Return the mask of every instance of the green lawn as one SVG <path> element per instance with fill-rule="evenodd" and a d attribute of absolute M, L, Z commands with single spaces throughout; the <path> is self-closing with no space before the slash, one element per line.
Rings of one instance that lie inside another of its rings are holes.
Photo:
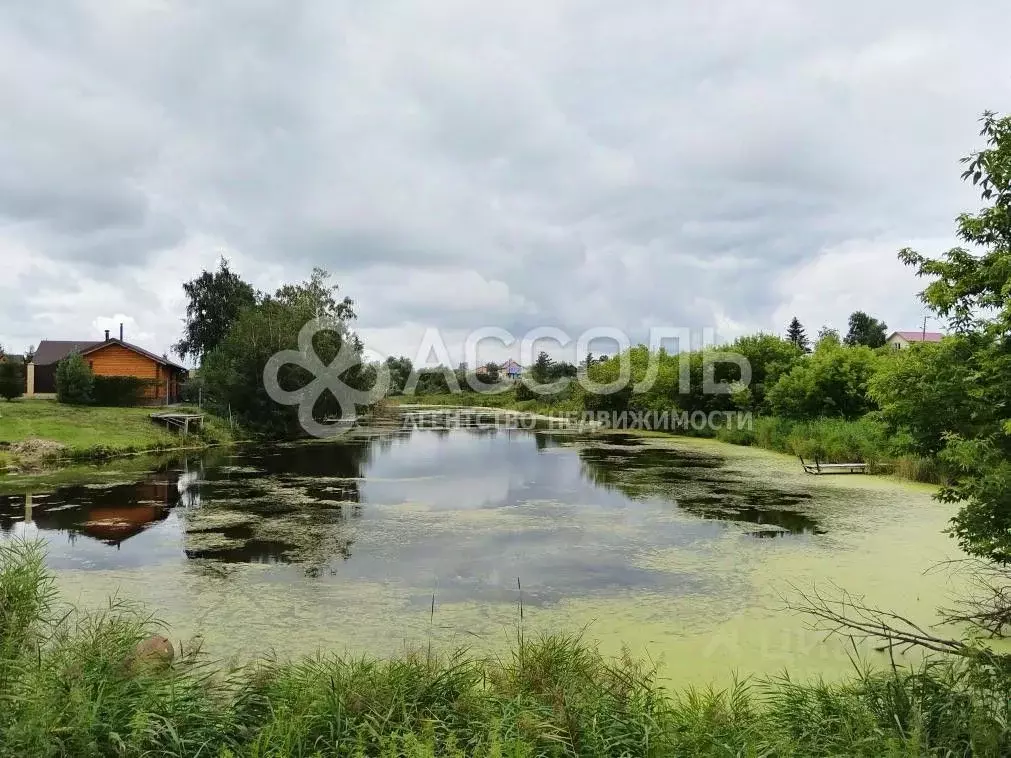
<path fill-rule="evenodd" d="M 53 400 L 23 399 L 11 402 L 0 402 L 0 447 L 33 439 L 40 439 L 58 443 L 64 447 L 61 457 L 77 458 L 98 457 L 111 454 L 178 447 L 183 443 L 180 436 L 151 421 L 150 414 L 157 409 L 145 407 L 100 407 L 64 405 Z M 200 442 L 228 442 L 231 438 L 227 427 L 214 418 L 208 418 L 206 432 Z M 0 467 L 2 469 L 4 452 L 0 449 Z M 8 451 L 6 455 L 9 459 L 17 457 Z M 191 438 L 189 444 L 197 441 Z"/>
<path fill-rule="evenodd" d="M 171 444 L 173 435 L 150 420 L 151 408 L 133 407 L 98 407 L 65 405 L 52 400 L 34 399 L 0 403 L 0 442 L 17 442 L 33 437 L 56 441 L 76 451 L 99 447 L 152 447 Z"/>

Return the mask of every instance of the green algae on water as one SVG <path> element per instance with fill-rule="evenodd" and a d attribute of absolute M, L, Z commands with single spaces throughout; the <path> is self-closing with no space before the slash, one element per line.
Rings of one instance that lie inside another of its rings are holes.
<path fill-rule="evenodd" d="M 303 444 L 245 452 L 156 472 L 136 485 L 74 490 L 53 489 L 36 502 L 33 528 L 51 537 L 51 556 L 67 598 L 95 606 L 111 593 L 149 604 L 182 637 L 202 632 L 215 654 L 247 656 L 272 650 L 286 658 L 320 648 L 388 653 L 416 643 L 500 650 L 519 624 L 517 578 L 523 583 L 524 625 L 529 632 L 583 629 L 609 653 L 626 647 L 664 661 L 666 675 L 697 683 L 727 680 L 734 673 L 776 673 L 786 668 L 805 676 L 841 676 L 850 665 L 844 644 L 829 641 L 784 607 L 793 588 L 837 586 L 930 624 L 936 609 L 965 586 L 961 579 L 926 570 L 959 553 L 943 531 L 953 509 L 932 499 L 932 490 L 875 476 L 811 477 L 786 456 L 704 440 L 569 435 L 546 444 L 542 433 L 453 430 L 370 435 L 344 444 Z M 115 547 L 93 542 L 74 515 L 114 507 L 136 516 L 145 503 L 160 503 L 150 522 Z M 0 528 L 28 530 L 23 501 L 0 502 Z M 82 531 L 73 545 L 58 536 L 76 528 Z M 40 516 L 52 507 L 51 524 Z"/>

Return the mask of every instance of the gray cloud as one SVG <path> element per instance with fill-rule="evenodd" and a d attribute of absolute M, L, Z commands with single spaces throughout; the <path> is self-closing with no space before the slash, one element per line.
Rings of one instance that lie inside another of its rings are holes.
<path fill-rule="evenodd" d="M 650 325 L 716 326 L 725 332 L 779 328 L 793 311 L 814 330 L 825 320 L 841 325 L 849 307 L 870 310 L 898 328 L 918 324 L 917 283 L 893 261 L 894 251 L 915 238 L 948 245 L 954 215 L 977 202 L 957 179 L 957 159 L 976 144 L 976 117 L 986 108 L 1007 109 L 1011 56 L 1001 34 L 1002 4 L 988 0 L 963 9 L 944 3 L 761 3 L 739 0 L 702 7 L 689 2 L 538 0 L 493 9 L 462 0 L 347 2 L 142 3 L 52 0 L 0 10 L 0 303 L 0 343 L 16 348 L 43 338 L 90 336 L 100 320 L 126 313 L 161 351 L 177 337 L 182 282 L 225 253 L 261 288 L 304 276 L 313 264 L 330 268 L 359 304 L 362 328 L 376 335 L 381 349 L 400 349 L 420 325 L 454 331 L 493 323 L 515 331 L 553 323 L 572 331 L 605 323 L 644 334 Z"/>

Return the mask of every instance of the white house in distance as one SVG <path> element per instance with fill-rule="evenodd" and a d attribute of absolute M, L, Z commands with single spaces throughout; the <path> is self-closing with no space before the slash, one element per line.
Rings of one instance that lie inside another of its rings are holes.
<path fill-rule="evenodd" d="M 522 366 L 512 359 L 508 359 L 505 363 L 499 364 L 486 364 L 478 367 L 474 372 L 481 377 L 485 377 L 491 373 L 491 368 L 494 367 L 498 370 L 500 377 L 504 377 L 512 380 L 518 379 L 522 373 Z"/>
<path fill-rule="evenodd" d="M 927 342 L 934 343 L 940 342 L 944 335 L 939 332 L 918 331 L 895 331 L 886 340 L 887 345 L 896 350 L 908 348 L 913 343 Z"/>
<path fill-rule="evenodd" d="M 519 378 L 522 373 L 522 366 L 511 358 L 501 365 L 500 370 L 505 373 L 507 377 L 514 380 Z"/>

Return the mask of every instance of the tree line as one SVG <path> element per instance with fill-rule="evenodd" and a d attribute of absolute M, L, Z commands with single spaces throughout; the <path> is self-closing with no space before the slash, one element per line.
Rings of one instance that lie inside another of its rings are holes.
<path fill-rule="evenodd" d="M 863 311 L 856 311 L 849 316 L 847 334 L 843 340 L 844 344 L 851 346 L 861 345 L 873 348 L 883 347 L 887 339 L 887 326 L 883 321 L 873 318 Z M 804 352 L 811 352 L 811 342 L 804 327 L 795 315 L 788 325 L 785 336 L 786 340 Z M 820 342 L 824 337 L 839 337 L 838 331 L 826 325 L 819 330 L 816 341 Z"/>

